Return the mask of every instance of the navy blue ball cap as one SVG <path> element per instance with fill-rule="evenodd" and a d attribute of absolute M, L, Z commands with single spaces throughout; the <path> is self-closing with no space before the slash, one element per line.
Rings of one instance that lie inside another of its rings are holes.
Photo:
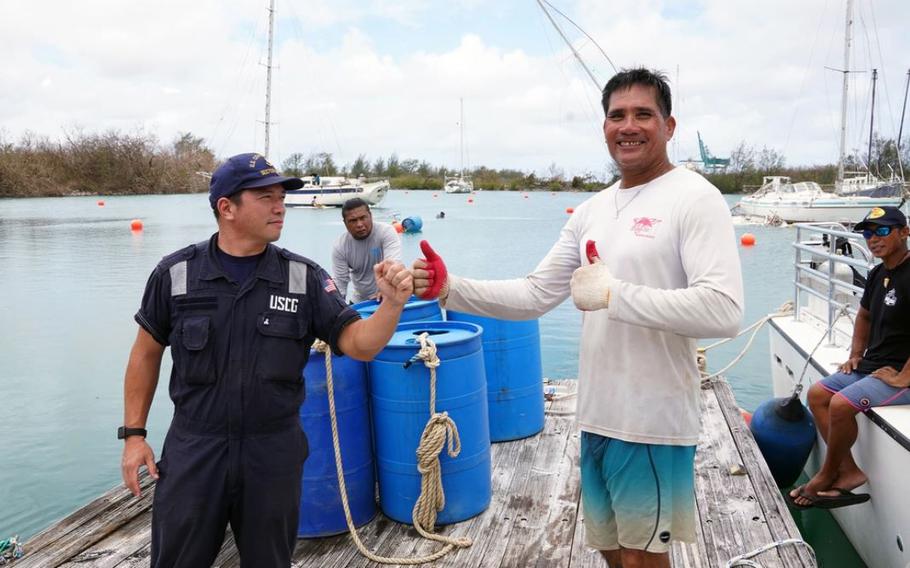
<path fill-rule="evenodd" d="M 853 230 L 857 232 L 876 226 L 907 226 L 907 219 L 905 215 L 899 208 L 891 206 L 876 207 L 871 210 L 861 222 L 856 224 Z"/>
<path fill-rule="evenodd" d="M 280 183 L 286 190 L 300 189 L 303 185 L 301 178 L 281 176 L 276 168 L 260 154 L 254 153 L 246 153 L 230 157 L 220 166 L 216 169 L 211 178 L 209 195 L 210 205 L 214 209 L 218 200 L 223 197 L 229 197 L 245 189 L 260 188 Z"/>

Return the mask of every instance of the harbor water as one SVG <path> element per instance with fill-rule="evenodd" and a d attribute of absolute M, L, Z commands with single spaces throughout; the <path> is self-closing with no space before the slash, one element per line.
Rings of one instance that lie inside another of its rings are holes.
<path fill-rule="evenodd" d="M 83 197 L 0 200 L 0 402 L 0 539 L 18 534 L 25 539 L 119 483 L 122 444 L 114 435 L 123 418 L 123 373 L 137 326 L 133 320 L 149 273 L 162 256 L 190 243 L 206 240 L 216 228 L 205 194 L 161 196 L 104 197 L 105 207 L 98 206 L 98 197 Z M 424 220 L 421 233 L 401 235 L 406 264 L 419 255 L 419 240 L 428 239 L 454 274 L 482 278 L 511 278 L 527 274 L 547 252 L 568 217 L 565 209 L 577 206 L 591 194 L 536 192 L 478 192 L 471 197 L 440 192 L 395 190 L 374 211 L 374 222 L 418 216 Z M 747 231 L 756 235 L 757 246 L 740 249 L 746 293 L 745 326 L 792 299 L 792 228 L 737 226 L 737 237 Z M 542 365 L 544 377 L 567 378 L 576 377 L 581 316 L 569 300 L 540 319 Z M 331 244 L 344 230 L 339 209 L 289 209 L 280 245 L 309 257 L 330 270 Z M 763 329 L 742 361 L 726 373 L 741 406 L 751 411 L 770 395 L 767 331 Z M 843 538 L 827 514 L 814 511 L 800 519 L 823 559 L 829 549 L 839 561 L 828 566 L 858 566 L 862 563 L 844 563 Z M 148 423 L 149 441 L 158 456 L 173 407 L 166 393 L 171 359 L 167 353 Z M 743 348 L 743 339 L 709 351 L 709 369 L 720 369 Z M 145 226 L 142 232 L 130 231 L 131 220 L 139 218 Z"/>

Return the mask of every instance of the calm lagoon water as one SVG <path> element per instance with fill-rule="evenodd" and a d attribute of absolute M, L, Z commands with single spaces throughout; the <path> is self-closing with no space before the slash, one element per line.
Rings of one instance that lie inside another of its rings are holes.
<path fill-rule="evenodd" d="M 133 320 L 148 274 L 161 257 L 188 244 L 207 239 L 216 227 L 205 194 L 166 196 L 105 197 L 105 207 L 97 206 L 98 197 L 85 197 L 0 200 L 0 388 L 0 538 L 31 535 L 120 482 L 119 463 L 122 443 L 115 439 L 115 431 L 122 421 L 122 378 L 137 327 Z M 373 215 L 378 222 L 419 214 L 424 222 L 422 235 L 402 235 L 406 263 L 419 256 L 418 241 L 428 238 L 455 274 L 483 278 L 510 278 L 525 275 L 546 254 L 567 218 L 566 208 L 577 206 L 591 194 L 478 192 L 470 204 L 465 195 L 393 190 Z M 791 299 L 793 229 L 738 225 L 737 236 L 747 231 L 757 235 L 757 246 L 740 249 L 747 300 L 745 326 Z M 331 244 L 344 229 L 337 209 L 291 209 L 279 245 L 309 257 L 329 270 Z M 576 377 L 580 315 L 569 300 L 541 320 L 544 375 L 555 378 Z M 748 354 L 727 374 L 741 406 L 751 410 L 770 396 L 767 330 L 762 330 Z M 158 455 L 172 410 L 166 389 L 171 364 L 167 355 L 148 423 L 149 440 Z M 718 370 L 737 354 L 746 341 L 741 339 L 709 352 L 709 369 Z M 142 218 L 144 231 L 130 232 L 130 220 Z M 446 211 L 445 219 L 434 218 L 439 211 Z"/>

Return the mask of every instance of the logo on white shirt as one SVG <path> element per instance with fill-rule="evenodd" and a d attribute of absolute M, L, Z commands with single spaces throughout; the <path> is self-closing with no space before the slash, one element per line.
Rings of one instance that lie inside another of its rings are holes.
<path fill-rule="evenodd" d="M 661 219 L 646 217 L 633 218 L 633 223 L 631 230 L 637 237 L 654 238 L 655 236 L 656 226 L 663 221 L 659 220 Z"/>

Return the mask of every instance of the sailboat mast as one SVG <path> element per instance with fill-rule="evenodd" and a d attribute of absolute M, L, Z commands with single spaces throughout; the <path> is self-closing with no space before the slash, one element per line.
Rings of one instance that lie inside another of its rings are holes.
<path fill-rule="evenodd" d="M 905 92 L 902 110 L 899 130 L 897 144 L 898 155 L 899 154 L 901 147 L 902 134 L 907 103 L 908 91 L 910 91 L 910 69 L 908 69 L 907 74 L 907 80 L 905 86 Z"/>
<path fill-rule="evenodd" d="M 852 23 L 853 19 L 852 14 L 853 0 L 847 0 L 847 5 L 845 25 L 844 66 L 842 71 L 843 75 L 841 114 L 841 121 L 840 144 L 837 174 L 837 185 L 841 186 L 844 178 L 844 167 L 846 148 L 846 129 L 847 107 L 850 48 Z"/>
<path fill-rule="evenodd" d="M 873 69 L 872 80 L 871 110 L 870 115 L 870 125 L 868 147 L 866 167 L 871 171 L 871 158 L 873 138 L 874 115 L 875 107 L 875 99 L 877 76 L 877 69 Z"/>
<path fill-rule="evenodd" d="M 270 149 L 270 125 L 271 89 L 273 62 L 273 38 L 274 24 L 275 0 L 270 0 L 269 11 L 268 50 L 267 62 L 265 112 L 264 127 L 264 155 L 268 160 Z"/>
<path fill-rule="evenodd" d="M 460 129 L 460 156 L 461 174 L 462 180 L 464 177 L 464 121 L 463 102 L 463 98 L 460 98 L 460 123 L 459 121 Z"/>
<path fill-rule="evenodd" d="M 568 39 L 546 8 L 541 0 L 537 0 L 538 4 L 571 51 L 579 63 L 585 71 L 593 83 L 598 91 L 602 91 L 602 87 L 597 80 L 592 72 L 584 62 L 579 54 L 573 45 Z"/>

